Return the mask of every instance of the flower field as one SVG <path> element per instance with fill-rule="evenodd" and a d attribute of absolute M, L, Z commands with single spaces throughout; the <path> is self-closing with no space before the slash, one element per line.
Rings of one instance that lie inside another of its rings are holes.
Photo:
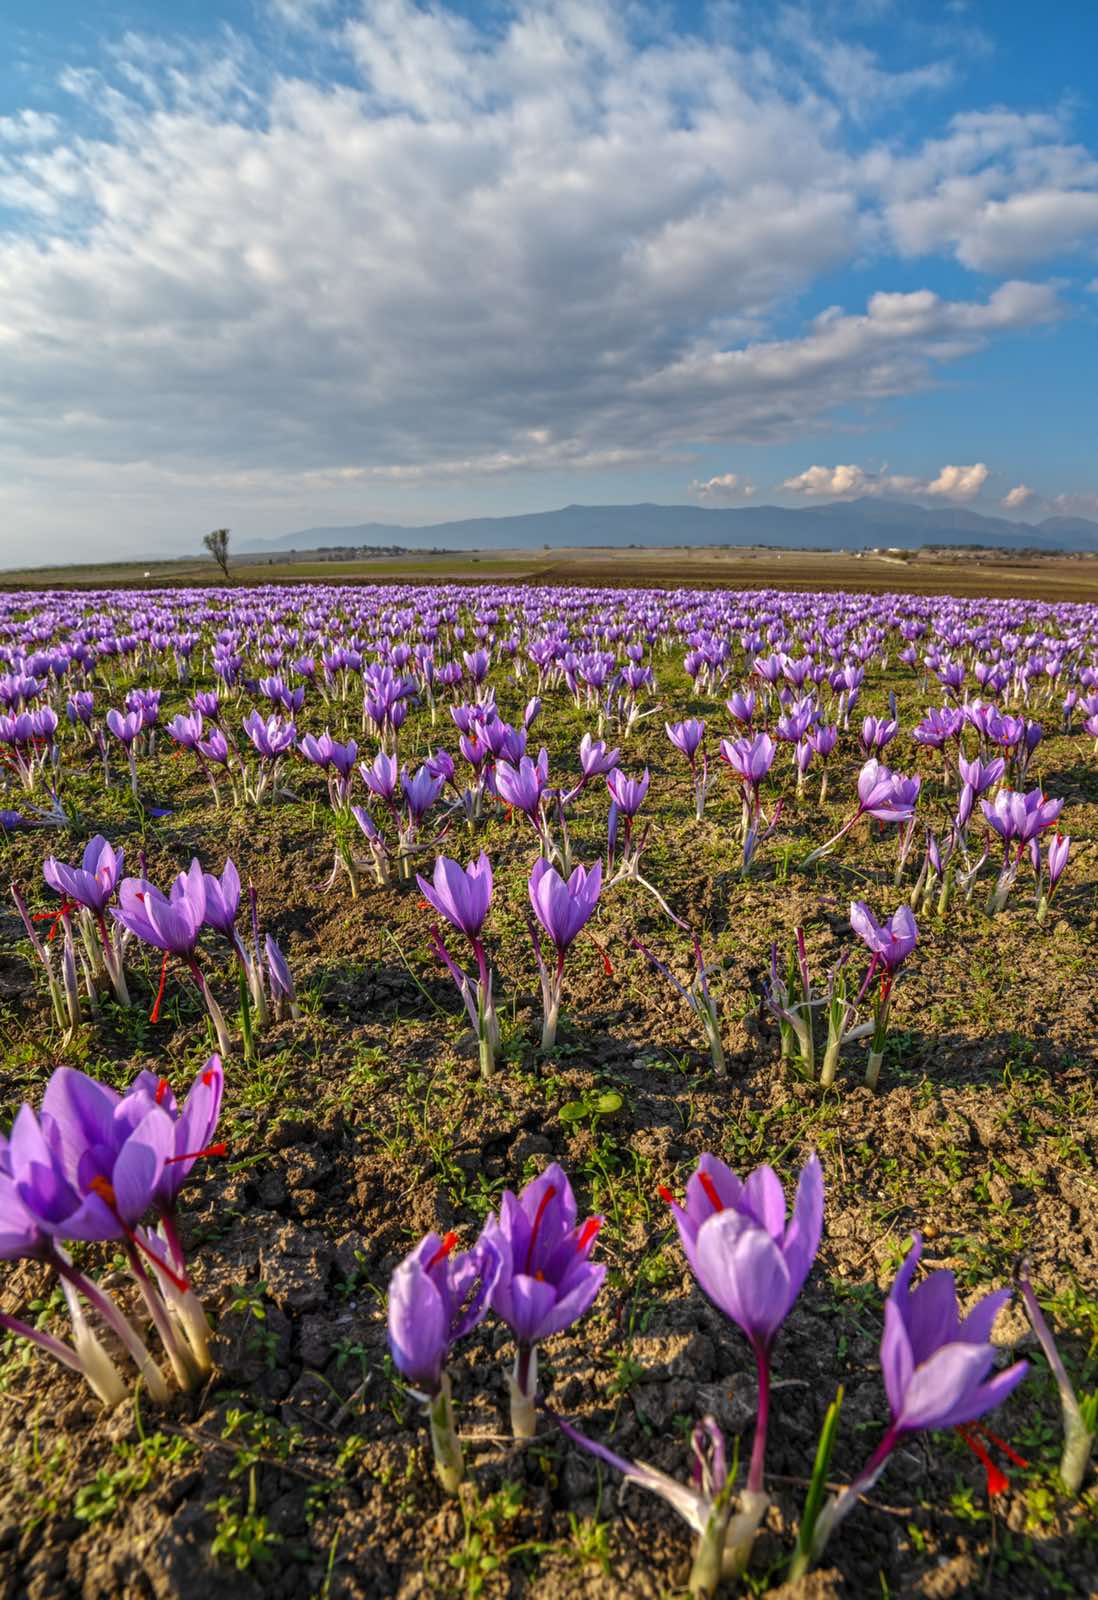
<path fill-rule="evenodd" d="M 1098 1588 L 1098 1216 L 1095 933 L 1098 926 L 1098 607 L 1028 601 L 689 590 L 292 585 L 0 595 L 0 842 L 6 898 L 0 944 L 0 1596 L 526 1597 L 1083 1595 Z"/>

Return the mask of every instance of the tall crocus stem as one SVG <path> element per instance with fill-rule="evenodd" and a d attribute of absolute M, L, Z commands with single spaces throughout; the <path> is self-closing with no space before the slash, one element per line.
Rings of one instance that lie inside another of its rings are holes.
<path fill-rule="evenodd" d="M 167 1384 L 144 1343 L 112 1300 L 89 1279 L 77 1271 L 60 1255 L 50 1259 L 60 1276 L 77 1290 L 113 1331 L 125 1347 L 137 1366 L 153 1399 L 158 1403 L 166 1403 L 170 1395 Z"/>
<path fill-rule="evenodd" d="M 428 1403 L 429 1424 L 436 1471 L 443 1487 L 448 1493 L 455 1494 L 464 1478 L 464 1465 L 461 1445 L 456 1431 L 449 1375 L 445 1371 L 442 1375 L 439 1391 Z"/>
<path fill-rule="evenodd" d="M 750 1494 L 763 1494 L 764 1467 L 769 1411 L 770 1385 L 770 1367 L 768 1350 L 760 1343 L 754 1343 L 758 1381 L 758 1399 L 756 1423 L 746 1488 Z"/>
<path fill-rule="evenodd" d="M 536 1432 L 537 1349 L 535 1345 L 527 1345 L 519 1343 L 513 1374 L 509 1377 L 510 1401 L 510 1413 L 513 1438 L 518 1439 L 532 1439 Z"/>
<path fill-rule="evenodd" d="M 196 1387 L 197 1371 L 188 1353 L 178 1342 L 163 1300 L 141 1263 L 136 1247 L 130 1243 L 127 1252 L 130 1269 L 140 1289 L 151 1317 L 163 1344 L 180 1388 L 186 1391 Z"/>

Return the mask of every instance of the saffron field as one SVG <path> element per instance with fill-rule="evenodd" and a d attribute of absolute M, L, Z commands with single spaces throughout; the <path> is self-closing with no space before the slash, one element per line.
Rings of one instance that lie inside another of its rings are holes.
<path fill-rule="evenodd" d="M 1098 606 L 1021 600 L 751 591 L 321 584 L 227 589 L 44 591 L 0 595 L 0 849 L 10 894 L 0 925 L 0 1596 L 570 1597 L 1084 1595 L 1098 1587 L 1098 1318 L 1095 1031 Z"/>

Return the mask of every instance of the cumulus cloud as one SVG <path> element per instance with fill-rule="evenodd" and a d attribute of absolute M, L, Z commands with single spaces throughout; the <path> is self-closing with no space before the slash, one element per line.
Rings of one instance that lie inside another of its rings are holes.
<path fill-rule="evenodd" d="M 927 495 L 962 501 L 973 498 L 979 494 L 989 475 L 989 469 L 983 462 L 965 466 L 948 465 L 943 467 L 935 478 L 926 485 Z"/>
<path fill-rule="evenodd" d="M 694 480 L 689 486 L 689 495 L 704 502 L 725 504 L 752 498 L 757 494 L 755 486 L 736 473 L 729 472 L 703 480 Z"/>
<path fill-rule="evenodd" d="M 928 141 L 909 154 L 879 148 L 866 155 L 864 171 L 883 199 L 883 220 L 898 250 L 911 257 L 950 251 L 964 265 L 983 272 L 1008 272 L 1092 246 L 1098 238 L 1098 161 L 1085 147 L 1071 141 L 1064 116 L 1003 110 L 955 115 L 943 137 Z"/>
<path fill-rule="evenodd" d="M 1020 510 L 1035 498 L 1034 491 L 1024 483 L 1020 483 L 1008 491 L 1001 499 L 1000 504 L 1005 510 Z"/>
<path fill-rule="evenodd" d="M 929 220 L 920 235 L 914 210 L 954 178 L 1028 158 L 1063 187 L 1086 188 L 1086 160 L 1066 147 L 1056 119 L 950 124 L 941 148 L 853 150 L 846 101 L 860 82 L 896 99 L 934 87 L 930 79 L 899 81 L 866 52 L 818 54 L 803 72 L 735 35 L 647 31 L 641 14 L 606 1 L 522 0 L 481 23 L 453 9 L 381 0 L 354 14 L 319 0 L 269 0 L 269 14 L 307 29 L 309 48 L 281 69 L 231 32 L 206 48 L 125 36 L 101 66 L 70 69 L 63 82 L 80 103 L 72 129 L 30 111 L 0 123 L 0 354 L 0 470 L 8 479 L 8 523 L 58 480 L 55 462 L 95 463 L 153 499 L 165 472 L 212 483 L 239 473 L 288 495 L 310 484 L 424 485 L 516 473 L 594 471 L 679 456 L 696 445 L 791 439 L 837 414 L 911 392 L 986 343 L 1062 314 L 1055 286 L 1017 278 L 947 300 L 925 289 L 879 293 L 797 323 L 797 299 L 823 274 L 867 258 L 890 227 L 911 251 L 955 247 L 955 223 Z M 322 31 L 326 67 L 312 72 Z M 988 195 L 1010 199 L 1006 177 Z"/>
<path fill-rule="evenodd" d="M 990 474 L 984 462 L 966 466 L 947 465 L 933 478 L 875 472 L 853 464 L 842 464 L 831 467 L 815 465 L 783 481 L 779 486 L 784 491 L 810 497 L 839 499 L 866 496 L 884 496 L 892 498 L 942 498 L 962 502 L 976 498 Z"/>
<path fill-rule="evenodd" d="M 869 479 L 861 467 L 852 464 L 829 467 L 814 465 L 800 473 L 785 480 L 780 486 L 783 490 L 814 497 L 847 497 L 864 493 Z"/>

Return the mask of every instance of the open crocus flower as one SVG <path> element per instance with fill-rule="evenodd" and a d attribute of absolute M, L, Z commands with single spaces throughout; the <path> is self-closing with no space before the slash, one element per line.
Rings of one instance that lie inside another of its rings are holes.
<path fill-rule="evenodd" d="M 984 1296 L 963 1319 L 960 1314 L 952 1272 L 938 1270 L 912 1291 L 910 1284 L 921 1254 L 922 1238 L 916 1233 L 911 1248 L 896 1277 L 885 1306 L 885 1328 L 879 1353 L 891 1417 L 882 1439 L 854 1483 L 829 1501 L 818 1516 L 811 1547 L 811 1560 L 818 1559 L 830 1534 L 878 1479 L 895 1447 L 913 1433 L 951 1427 L 965 1429 L 1004 1401 L 1025 1377 L 1029 1363 L 1023 1360 L 990 1377 L 997 1351 L 989 1339 L 996 1316 L 1011 1296 L 1009 1287 Z M 997 1468 L 989 1469 L 989 1488 L 1005 1487 Z M 966 1438 L 987 1465 L 986 1453 L 970 1435 Z"/>
<path fill-rule="evenodd" d="M 113 894 L 123 865 L 124 851 L 115 849 L 100 835 L 96 835 L 84 848 L 81 867 L 69 867 L 50 855 L 43 864 L 43 875 L 47 883 L 66 900 L 87 908 L 94 913 L 101 913 Z"/>
<path fill-rule="evenodd" d="M 791 1218 L 787 1222 L 785 1194 L 779 1178 L 769 1165 L 762 1165 L 743 1182 L 718 1158 L 706 1152 L 687 1185 L 685 1206 L 679 1206 L 665 1189 L 660 1193 L 669 1202 L 689 1265 L 705 1294 L 745 1333 L 755 1354 L 759 1381 L 759 1407 L 747 1488 L 754 1493 L 762 1493 L 770 1382 L 770 1358 L 774 1340 L 803 1285 L 819 1247 L 823 1215 L 822 1169 L 814 1153 L 802 1169 Z"/>
<path fill-rule="evenodd" d="M 498 1250 L 482 1236 L 470 1251 L 454 1253 L 458 1235 L 430 1233 L 397 1267 L 390 1282 L 388 1309 L 389 1343 L 394 1362 L 427 1407 L 436 1467 L 441 1483 L 451 1493 L 456 1491 L 464 1475 L 462 1452 L 454 1423 L 449 1377 L 445 1369 L 452 1345 L 469 1333 L 484 1318 L 491 1292 L 502 1268 Z"/>
<path fill-rule="evenodd" d="M 566 1173 L 554 1162 L 516 1196 L 510 1190 L 504 1191 L 498 1216 L 490 1215 L 481 1236 L 498 1250 L 502 1265 L 490 1297 L 491 1307 L 509 1327 L 518 1345 L 514 1373 L 510 1381 L 512 1426 L 515 1438 L 532 1437 L 535 1431 L 536 1349 L 538 1342 L 571 1326 L 594 1303 L 607 1269 L 588 1260 L 603 1219 L 594 1216 L 577 1228 L 577 1205 Z"/>
<path fill-rule="evenodd" d="M 851 926 L 873 955 L 875 964 L 890 973 L 896 972 L 917 944 L 918 931 L 915 919 L 909 907 L 901 906 L 885 924 L 881 925 L 864 902 L 852 902 L 850 909 Z"/>
<path fill-rule="evenodd" d="M 152 1020 L 157 1020 L 169 958 L 174 955 L 184 962 L 198 986 L 215 1027 L 221 1054 L 229 1055 L 231 1046 L 224 1018 L 195 957 L 198 938 L 206 918 L 207 900 L 205 876 L 198 860 L 194 859 L 189 870 L 178 875 L 166 896 L 145 879 L 128 878 L 123 880 L 119 890 L 119 906 L 110 908 L 112 916 L 129 932 L 143 942 L 164 952 L 160 990 L 153 1008 Z"/>

